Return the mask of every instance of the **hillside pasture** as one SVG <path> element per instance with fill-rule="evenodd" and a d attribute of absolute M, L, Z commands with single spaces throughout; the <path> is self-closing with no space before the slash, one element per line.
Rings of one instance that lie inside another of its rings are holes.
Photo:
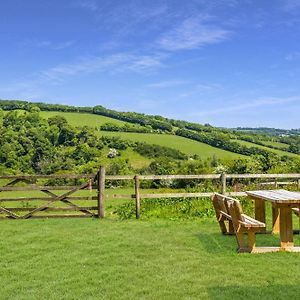
<path fill-rule="evenodd" d="M 217 158 L 224 159 L 234 159 L 242 157 L 244 156 L 242 155 L 219 149 L 203 143 L 172 135 L 150 134 L 140 133 L 118 132 L 101 131 L 100 135 L 107 136 L 118 136 L 123 139 L 138 142 L 143 142 L 151 144 L 156 144 L 162 146 L 170 147 L 181 151 L 186 154 L 191 155 L 197 154 L 204 159 L 210 158 L 215 155 Z M 106 123 L 113 123 L 119 125 L 124 125 L 126 122 L 98 115 L 81 113 L 59 112 L 55 112 L 41 111 L 40 113 L 42 117 L 47 118 L 57 115 L 63 116 L 71 125 L 81 127 L 79 126 L 99 127 Z"/>
<path fill-rule="evenodd" d="M 224 150 L 199 142 L 187 139 L 179 136 L 154 134 L 122 132 L 115 132 L 101 131 L 101 135 L 108 136 L 118 136 L 123 139 L 138 142 L 144 142 L 157 145 L 170 147 L 181 151 L 186 154 L 191 155 L 197 154 L 203 159 L 211 158 L 213 155 L 220 159 L 235 159 L 246 156 L 243 155 Z M 84 113 L 66 112 L 42 111 L 40 113 L 42 117 L 47 118 L 57 115 L 64 116 L 71 126 L 83 127 L 81 126 L 97 127 L 97 128 L 106 123 L 112 123 L 118 125 L 123 125 L 127 123 L 119 120 L 99 115 Z M 244 146 L 251 147 L 256 147 L 273 152 L 281 156 L 299 157 L 299 155 L 284 151 L 289 146 L 285 144 L 277 142 L 270 142 L 266 141 L 264 142 L 266 146 L 257 145 L 257 144 L 241 140 L 233 140 Z M 146 162 L 142 159 L 142 161 L 136 160 L 132 163 L 135 165 L 146 165 Z M 282 148 L 282 150 L 269 148 L 268 145 L 274 146 Z"/>
<path fill-rule="evenodd" d="M 263 144 L 267 146 L 271 146 L 275 147 L 280 148 L 283 150 L 285 150 L 289 148 L 289 145 L 284 143 L 271 141 L 263 141 Z"/>
<path fill-rule="evenodd" d="M 56 115 L 62 116 L 65 117 L 69 124 L 73 126 L 82 127 L 82 126 L 97 127 L 99 128 L 102 125 L 106 123 L 113 123 L 117 125 L 123 125 L 127 123 L 125 122 L 100 115 L 85 113 L 67 112 L 45 111 L 41 111 L 40 114 L 42 117 L 47 119 Z"/>
<path fill-rule="evenodd" d="M 285 151 L 276 149 L 272 149 L 272 148 L 266 146 L 262 146 L 257 144 L 242 140 L 237 140 L 235 139 L 231 141 L 233 141 L 238 143 L 247 147 L 254 147 L 262 149 L 267 150 L 274 153 L 279 155 L 280 156 L 288 156 L 296 158 L 296 157 L 299 158 L 299 155 L 297 154 L 292 153 Z"/>
<path fill-rule="evenodd" d="M 156 144 L 161 146 L 170 147 L 181 151 L 186 154 L 191 155 L 197 154 L 200 158 L 204 159 L 211 158 L 215 155 L 217 158 L 224 159 L 234 159 L 242 157 L 247 157 L 242 155 L 227 151 L 199 142 L 182 137 L 173 135 L 157 134 L 132 133 L 124 132 L 114 132 L 100 131 L 98 135 L 105 136 L 117 136 L 125 140 L 130 140 L 136 142 L 143 142 L 151 144 Z"/>

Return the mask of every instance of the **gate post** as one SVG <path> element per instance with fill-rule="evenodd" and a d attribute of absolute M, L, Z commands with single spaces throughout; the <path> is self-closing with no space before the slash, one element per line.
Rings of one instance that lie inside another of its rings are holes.
<path fill-rule="evenodd" d="M 100 166 L 100 169 L 98 170 L 97 183 L 97 192 L 98 210 L 98 218 L 104 218 L 105 212 L 105 172 L 105 168 L 104 166 Z"/>

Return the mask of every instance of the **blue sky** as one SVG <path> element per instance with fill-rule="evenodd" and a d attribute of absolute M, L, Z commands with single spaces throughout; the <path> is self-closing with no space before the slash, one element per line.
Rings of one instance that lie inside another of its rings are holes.
<path fill-rule="evenodd" d="M 25 0 L 2 0 L 0 6 L 0 99 L 18 99 L 83 106 L 93 106 L 98 104 L 121 111 L 134 111 L 226 127 L 249 126 L 255 127 L 262 126 L 282 128 L 300 128 L 300 0 L 186 0 Z"/>

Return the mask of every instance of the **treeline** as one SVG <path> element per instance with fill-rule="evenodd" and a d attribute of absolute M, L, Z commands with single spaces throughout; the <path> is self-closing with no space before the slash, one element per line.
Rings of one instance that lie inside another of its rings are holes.
<path fill-rule="evenodd" d="M 104 107 L 99 105 L 94 107 L 78 107 L 65 105 L 55 104 L 49 104 L 38 102 L 33 103 L 25 101 L 17 100 L 0 100 L 0 107 L 4 110 L 13 110 L 20 109 L 30 111 L 33 106 L 37 107 L 41 110 L 46 111 L 53 111 L 74 112 L 91 113 L 105 116 L 124 121 L 138 124 L 142 126 L 149 126 L 154 129 L 158 129 L 163 131 L 170 132 L 172 131 L 172 125 L 167 122 L 164 117 L 156 116 L 148 116 L 144 114 L 132 112 L 120 112 L 113 110 L 104 108 Z"/>
<path fill-rule="evenodd" d="M 150 158 L 152 158 L 165 157 L 169 159 L 186 160 L 188 159 L 188 156 L 176 149 L 171 148 L 157 145 L 150 145 L 145 143 L 141 143 L 139 142 L 134 145 L 133 149 L 137 152 L 143 156 Z"/>
<path fill-rule="evenodd" d="M 291 130 L 286 129 L 282 129 L 263 127 L 254 128 L 248 127 L 238 127 L 234 130 L 245 132 L 258 133 L 270 136 L 281 136 L 288 135 L 286 136 L 293 135 L 300 135 L 300 129 L 289 129 Z"/>
<path fill-rule="evenodd" d="M 179 129 L 176 131 L 176 135 L 191 139 L 208 144 L 212 146 L 216 147 L 232 152 L 249 156 L 252 155 L 261 155 L 265 156 L 269 155 L 270 151 L 255 147 L 248 147 L 241 145 L 237 142 L 231 141 L 229 136 L 223 133 L 211 132 L 208 133 L 204 132 L 194 132 L 190 130 L 183 129 Z"/>
<path fill-rule="evenodd" d="M 150 126 L 141 126 L 131 125 L 126 123 L 123 125 L 118 125 L 114 123 L 106 123 L 100 126 L 100 130 L 104 131 L 121 132 L 126 132 L 145 133 L 161 133 L 161 131 L 159 130 L 155 130 Z"/>
<path fill-rule="evenodd" d="M 134 123 L 138 124 L 142 126 L 149 126 L 154 129 L 157 129 L 168 132 L 171 132 L 173 128 L 171 124 L 165 120 L 165 118 L 158 116 L 148 116 L 144 114 L 132 112 L 118 112 L 114 110 L 107 109 L 102 106 L 98 105 L 93 108 L 93 113 L 96 114 L 105 116 L 120 120 L 127 122 Z"/>
<path fill-rule="evenodd" d="M 115 119 L 131 123 L 137 124 L 146 128 L 150 130 L 150 129 L 159 130 L 163 132 L 171 133 L 174 129 L 174 127 L 183 128 L 199 131 L 211 132 L 213 130 L 223 131 L 229 134 L 229 131 L 225 129 L 218 129 L 208 124 L 203 125 L 180 120 L 169 119 L 161 116 L 155 115 L 146 115 L 141 113 L 129 112 L 119 112 L 114 110 L 108 109 L 100 105 L 92 107 L 78 107 L 66 105 L 56 104 L 49 104 L 38 102 L 30 102 L 18 100 L 0 100 L 0 107 L 4 110 L 13 110 L 20 109 L 30 111 L 32 110 L 32 107 L 37 107 L 43 111 L 55 111 L 72 112 L 91 113 L 106 116 Z M 112 127 L 112 131 L 119 131 L 120 128 L 115 127 L 110 125 L 103 126 L 107 130 Z"/>
<path fill-rule="evenodd" d="M 92 113 L 94 108 L 90 107 L 78 107 L 66 105 L 56 104 L 50 104 L 39 102 L 31 102 L 20 100 L 0 100 L 0 107 L 4 110 L 15 110 L 19 109 L 22 110 L 31 111 L 33 107 L 38 107 L 40 110 L 45 111 L 53 111 L 72 112 L 79 112 Z"/>

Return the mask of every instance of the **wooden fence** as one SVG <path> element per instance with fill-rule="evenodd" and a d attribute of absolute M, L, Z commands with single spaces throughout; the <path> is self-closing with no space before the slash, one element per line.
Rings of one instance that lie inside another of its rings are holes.
<path fill-rule="evenodd" d="M 0 212 L 5 216 L 0 218 L 21 219 L 36 218 L 79 217 L 93 217 L 104 218 L 105 214 L 105 198 L 122 199 L 135 199 L 136 217 L 138 219 L 141 213 L 141 200 L 149 198 L 193 198 L 208 197 L 212 196 L 213 192 L 155 193 L 142 193 L 140 186 L 141 181 L 154 180 L 215 180 L 221 188 L 217 191 L 223 194 L 234 196 L 246 196 L 246 193 L 242 191 L 228 191 L 227 187 L 230 180 L 255 179 L 273 180 L 273 181 L 260 183 L 263 185 L 272 185 L 276 188 L 279 186 L 294 183 L 300 190 L 300 174 L 210 174 L 188 175 L 105 175 L 105 169 L 102 165 L 96 174 L 80 175 L 71 174 L 55 175 L 37 175 L 29 176 L 25 175 L 19 176 L 15 175 L 5 176 L 0 176 L 0 181 L 9 180 L 4 186 L 0 186 L 0 192 L 13 192 L 21 191 L 25 193 L 29 191 L 40 191 L 48 197 L 28 197 L 30 196 L 20 197 L 0 198 Z M 107 180 L 112 181 L 132 181 L 134 185 L 134 194 L 121 194 L 105 195 L 105 184 Z M 63 179 L 70 180 L 85 180 L 80 184 L 72 186 L 68 185 L 37 185 L 35 182 L 42 179 L 47 180 Z M 46 203 L 32 207 L 3 207 L 2 202 L 21 202 L 42 201 Z M 81 206 L 75 201 L 87 201 L 85 200 L 97 202 L 92 206 Z M 89 196 L 74 196 L 73 194 L 82 190 L 90 190 Z M 59 206 L 53 207 L 52 205 L 60 202 L 68 206 Z M 75 211 L 77 214 L 64 214 L 65 211 Z M 27 186 L 15 186 L 21 182 Z M 58 196 L 58 191 L 67 191 L 62 194 Z M 288 179 L 293 181 L 281 181 L 281 179 Z M 16 214 L 16 212 L 25 212 L 25 214 Z M 52 211 L 56 214 L 47 214 Z"/>

